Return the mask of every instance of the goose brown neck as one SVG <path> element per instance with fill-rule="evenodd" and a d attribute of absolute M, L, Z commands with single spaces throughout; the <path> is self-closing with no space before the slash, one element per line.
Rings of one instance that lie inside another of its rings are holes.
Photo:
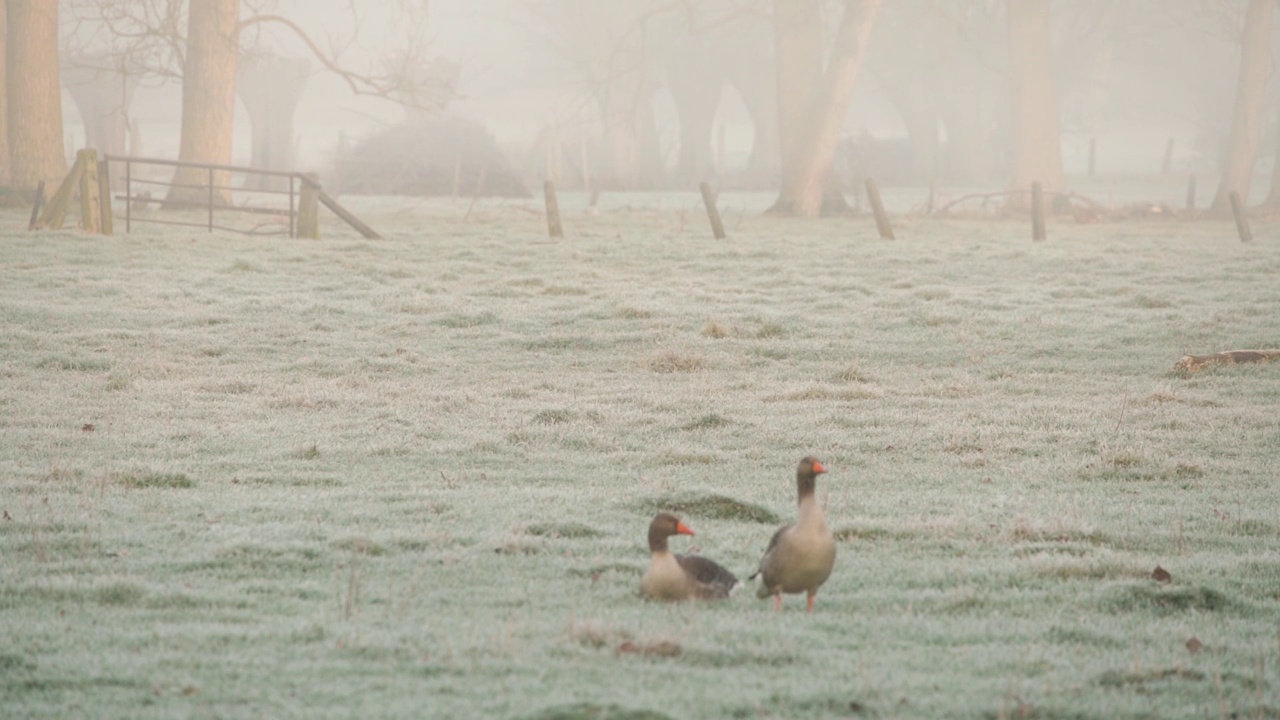
<path fill-rule="evenodd" d="M 798 501 L 803 502 L 806 498 L 814 496 L 816 485 L 816 475 L 812 472 L 797 472 Z"/>
<path fill-rule="evenodd" d="M 662 528 L 656 526 L 656 524 L 650 526 L 649 533 L 649 545 L 651 552 L 664 552 L 668 550 L 668 542 L 669 534 Z"/>

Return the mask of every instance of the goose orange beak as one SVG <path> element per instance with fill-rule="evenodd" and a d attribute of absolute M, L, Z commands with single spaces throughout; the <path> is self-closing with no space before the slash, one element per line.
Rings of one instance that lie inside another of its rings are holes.
<path fill-rule="evenodd" d="M 694 531 L 682 522 L 678 522 L 676 529 L 677 534 L 683 534 L 692 536 L 695 535 Z"/>
<path fill-rule="evenodd" d="M 816 474 L 826 473 L 827 471 L 824 465 L 820 462 L 815 461 L 813 464 L 813 472 Z"/>

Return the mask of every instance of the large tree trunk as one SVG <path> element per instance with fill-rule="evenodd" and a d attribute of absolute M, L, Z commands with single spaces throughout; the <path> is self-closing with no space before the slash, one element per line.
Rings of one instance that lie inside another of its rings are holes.
<path fill-rule="evenodd" d="M 58 0 L 22 0 L 7 3 L 6 81 L 11 184 L 19 188 L 32 188 L 42 180 L 54 186 L 66 173 L 58 57 Z"/>
<path fill-rule="evenodd" d="M 603 165 L 599 171 L 600 185 L 608 189 L 623 190 L 638 190 L 654 186 L 661 178 L 661 159 L 658 151 L 656 127 L 651 99 L 640 78 L 615 77 L 611 80 L 601 100 Z"/>
<path fill-rule="evenodd" d="M 7 45 L 6 0 L 0 0 L 0 187 L 8 187 L 11 183 L 11 168 L 9 148 L 7 96 L 7 65 L 6 61 Z"/>
<path fill-rule="evenodd" d="M 1275 129 L 1276 147 L 1273 156 L 1273 167 L 1270 188 L 1266 204 L 1274 209 L 1280 206 L 1280 113 L 1277 113 Z"/>
<path fill-rule="evenodd" d="M 187 49 L 183 71 L 183 108 L 179 157 L 183 161 L 222 164 L 229 164 L 231 157 L 238 51 L 239 0 L 201 0 L 190 4 Z M 177 168 L 167 199 L 172 202 L 207 202 L 209 197 L 209 171 L 192 168 Z M 216 172 L 213 176 L 214 185 L 224 189 L 230 184 L 226 172 Z M 229 190 L 222 189 L 215 192 L 215 202 L 225 204 L 230 202 Z"/>
<path fill-rule="evenodd" d="M 120 66 L 120 57 L 113 58 L 105 53 L 95 53 L 72 59 L 62 71 L 62 77 L 66 88 L 78 109 L 85 128 L 85 146 L 106 154 L 126 155 L 130 126 L 128 112 L 137 83 L 136 76 L 128 75 Z M 118 164 L 111 167 L 113 180 L 121 180 L 124 168 Z"/>
<path fill-rule="evenodd" d="M 1276 4 L 1274 0 L 1250 0 L 1243 28 L 1243 40 L 1237 88 L 1228 147 L 1222 176 L 1209 213 L 1216 215 L 1226 215 L 1229 211 L 1229 197 L 1231 192 L 1238 192 L 1243 202 L 1247 203 L 1260 134 L 1267 78 L 1270 62 L 1270 47 L 1271 26 Z"/>
<path fill-rule="evenodd" d="M 821 66 L 821 6 L 813 0 L 775 0 L 775 17 L 778 58 L 780 119 L 782 134 L 783 182 L 779 197 L 770 212 L 815 217 L 844 203 L 831 180 L 832 164 L 858 72 L 881 0 L 849 0 L 833 42 L 825 74 Z M 798 111 L 784 107 L 789 101 L 798 100 L 802 88 L 807 99 Z M 799 48 L 798 43 L 813 42 L 816 24 L 817 48 Z M 799 87 L 787 87 L 796 82 Z"/>
<path fill-rule="evenodd" d="M 711 179 L 713 173 L 723 174 L 723 168 L 712 168 L 711 147 L 714 121 L 721 97 L 721 89 L 724 79 L 718 68 L 713 66 L 705 37 L 689 37 L 674 51 L 666 71 L 667 87 L 671 93 L 678 114 L 680 135 L 679 152 L 674 177 L 686 187 L 695 187 L 698 182 Z"/>
<path fill-rule="evenodd" d="M 1008 0 L 1009 60 L 1012 79 L 1012 128 L 1013 148 L 1012 189 L 1027 192 L 1011 196 L 1012 209 L 1026 208 L 1029 204 L 1031 184 L 1039 180 L 1045 190 L 1061 190 L 1064 185 L 1057 100 L 1053 73 L 1050 25 L 1050 0 Z"/>
<path fill-rule="evenodd" d="M 295 163 L 295 114 L 310 72 L 310 63 L 305 59 L 288 58 L 265 54 L 256 54 L 245 57 L 239 69 L 238 92 L 250 118 L 252 129 L 251 167 L 264 170 L 293 171 Z M 290 186 L 287 178 L 262 175 L 254 175 L 248 184 L 257 189 L 286 189 Z"/>

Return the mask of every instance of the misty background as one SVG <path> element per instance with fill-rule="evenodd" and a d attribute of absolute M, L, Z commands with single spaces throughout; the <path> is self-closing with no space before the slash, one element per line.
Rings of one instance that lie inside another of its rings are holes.
<path fill-rule="evenodd" d="M 346 0 L 278 0 L 242 6 L 241 13 L 268 12 L 290 19 L 346 67 L 377 70 L 399 54 L 414 53 L 452 83 L 431 114 L 471 119 L 486 129 L 511 166 L 530 186 L 565 164 L 598 164 L 606 125 L 601 94 L 618 92 L 616 78 L 626 75 L 629 110 L 643 119 L 640 175 L 618 189 L 687 188 L 701 179 L 715 179 L 727 187 L 777 188 L 777 130 L 768 114 L 776 111 L 772 3 L 719 0 L 700 2 L 629 2 L 610 0 L 439 0 L 412 2 L 351 3 Z M 1171 140 L 1174 172 L 1217 173 L 1229 129 L 1246 7 L 1244 0 L 1073 0 L 1052 2 L 1052 54 L 1065 173 L 1079 175 L 1088 171 L 1090 141 L 1096 142 L 1098 175 L 1148 175 L 1158 171 Z M 884 185 L 943 184 L 998 187 L 1008 182 L 1010 69 L 1004 0 L 906 0 L 882 5 L 842 129 L 842 154 L 835 163 L 837 173 L 859 162 Z M 242 52 L 265 52 L 299 60 L 307 70 L 292 130 L 297 169 L 319 171 L 335 182 L 330 162 L 336 149 L 401 123 L 416 112 L 389 98 L 354 95 L 342 79 L 325 69 L 293 31 L 264 25 L 242 37 Z M 177 158 L 181 123 L 181 78 L 141 77 L 130 106 L 129 153 L 150 157 Z M 78 53 L 118 44 L 95 26 L 93 3 L 72 6 L 61 18 L 65 78 Z M 252 127 L 243 100 L 236 101 L 232 162 L 251 164 Z M 63 89 L 67 155 L 86 144 L 86 129 L 72 96 Z M 1275 120 L 1264 129 L 1257 171 L 1270 166 Z M 833 31 L 843 3 L 828 3 L 825 33 Z M 682 120 L 700 112 L 700 133 L 682 135 Z M 1276 91 L 1269 80 L 1265 118 L 1275 118 Z M 559 161 L 550 159 L 552 136 L 561 149 Z"/>

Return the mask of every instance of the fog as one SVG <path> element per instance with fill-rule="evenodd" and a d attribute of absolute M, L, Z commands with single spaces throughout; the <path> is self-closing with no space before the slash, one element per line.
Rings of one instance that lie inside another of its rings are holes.
<path fill-rule="evenodd" d="M 290 18 L 343 67 L 359 72 L 384 72 L 388 57 L 403 53 L 456 70 L 454 90 L 438 114 L 468 118 L 484 128 L 519 175 L 532 179 L 583 159 L 605 178 L 609 123 L 632 123 L 632 177 L 618 185 L 641 188 L 684 187 L 701 176 L 744 187 L 777 187 L 777 119 L 760 117 L 777 112 L 772 3 L 735 0 L 672 2 L 621 0 L 443 0 L 352 4 L 344 0 L 280 0 L 241 8 L 244 18 L 261 11 Z M 1052 59 L 1064 172 L 1086 174 L 1092 142 L 1098 174 L 1140 175 L 1158 172 L 1172 140 L 1171 172 L 1217 172 L 1230 124 L 1245 7 L 1244 0 L 1060 0 L 1052 3 Z M 887 184 L 943 183 L 999 186 L 1008 180 L 1010 73 L 1005 2 L 993 0 L 900 0 L 882 5 L 842 126 L 837 172 L 860 162 Z M 298 169 L 324 171 L 335 148 L 394 126 L 413 114 L 394 99 L 355 94 L 335 73 L 328 71 L 292 30 L 264 24 L 242 38 L 242 51 L 263 51 L 308 61 L 310 70 L 293 122 Z M 177 157 L 181 116 L 180 79 L 144 77 L 129 109 L 133 130 L 129 152 L 152 157 Z M 249 165 L 253 130 L 242 100 L 237 102 L 232 161 Z M 71 96 L 64 93 L 68 153 L 83 145 L 87 134 Z M 826 3 L 823 33 L 829 42 L 839 19 L 842 3 Z M 1271 157 L 1273 121 L 1267 120 L 1260 157 Z M 1269 84 L 1265 118 L 1273 117 L 1275 87 Z"/>

